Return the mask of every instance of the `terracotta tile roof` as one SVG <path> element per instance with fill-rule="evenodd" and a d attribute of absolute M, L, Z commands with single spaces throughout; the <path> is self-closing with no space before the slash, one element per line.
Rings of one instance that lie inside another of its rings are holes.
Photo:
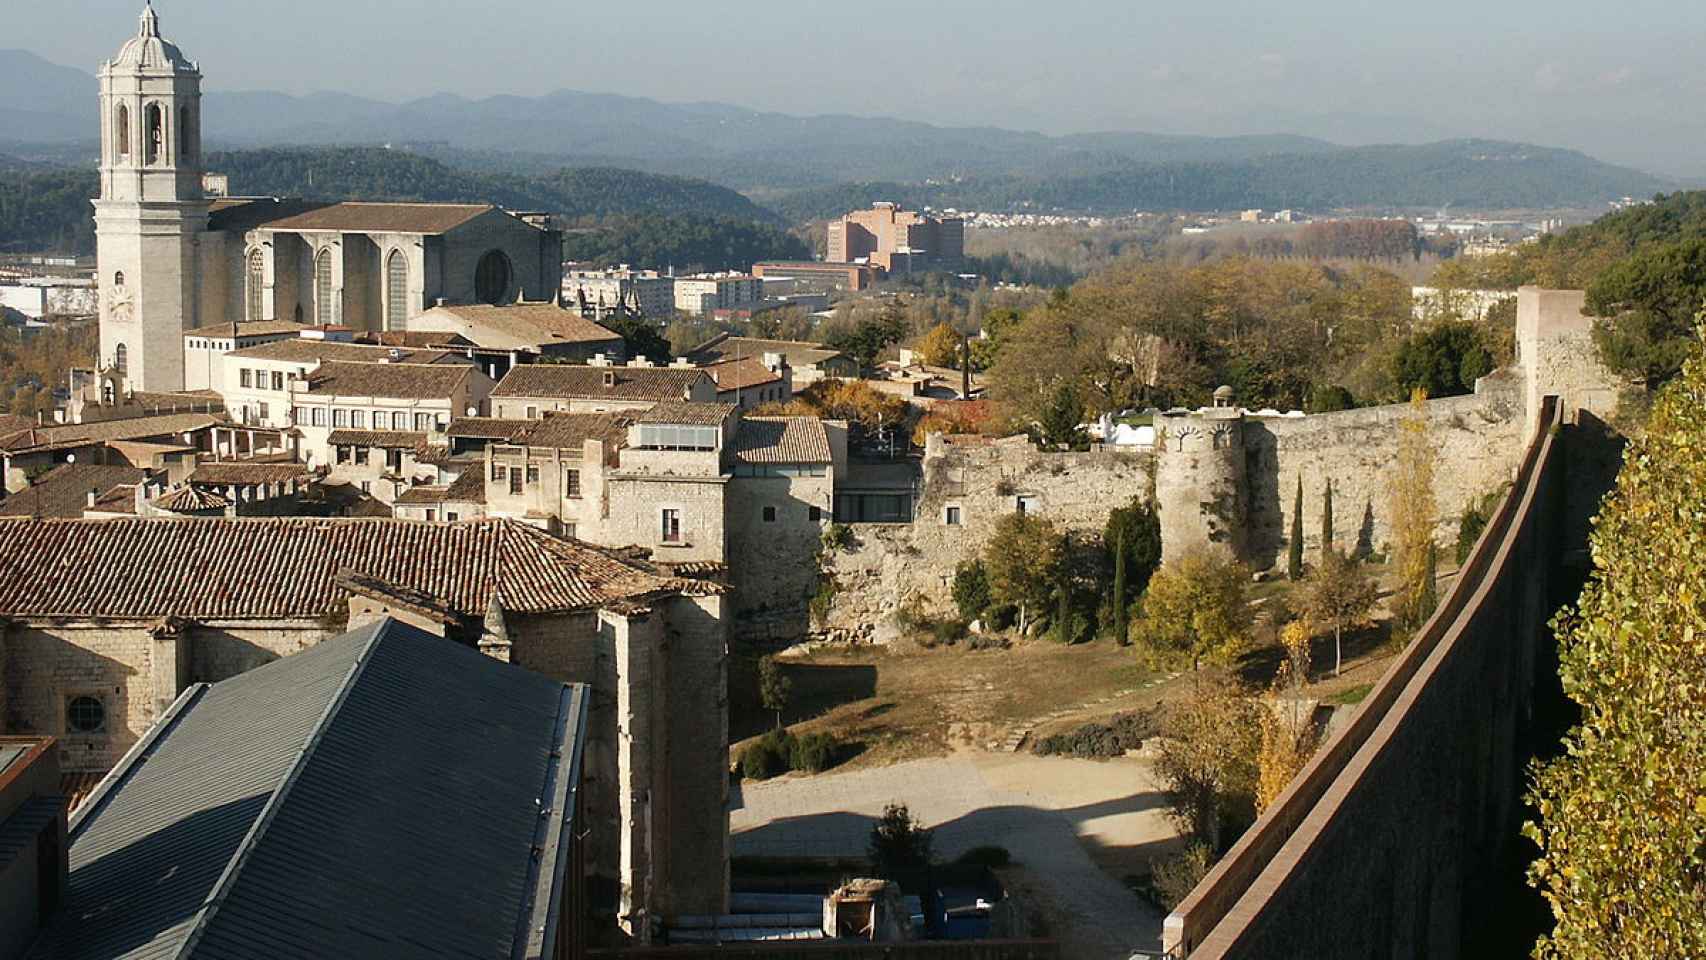
<path fill-rule="evenodd" d="M 119 484 L 133 484 L 144 479 L 145 471 L 133 467 L 89 464 L 64 464 L 37 478 L 34 483 L 0 501 L 0 517 L 39 517 L 80 518 L 88 502 L 88 493 L 98 491 L 97 496 L 104 494 Z"/>
<path fill-rule="evenodd" d="M 232 505 L 232 501 L 221 494 L 193 486 L 186 485 L 155 499 L 151 504 L 157 508 L 177 513 L 189 514 L 210 510 L 224 510 Z"/>
<path fill-rule="evenodd" d="M 846 355 L 813 342 L 750 338 L 722 334 L 688 352 L 687 358 L 698 365 L 706 365 L 737 357 L 762 359 L 764 353 L 781 353 L 791 366 L 807 366 Z"/>
<path fill-rule="evenodd" d="M 683 400 L 695 384 L 709 376 L 699 369 L 660 368 L 599 367 L 557 364 L 528 364 L 513 368 L 498 385 L 492 395 L 498 397 L 572 399 L 617 399 L 646 401 Z M 614 383 L 606 385 L 606 374 L 613 375 Z"/>
<path fill-rule="evenodd" d="M 356 363 L 335 361 L 321 364 L 309 374 L 307 394 L 319 396 L 363 397 L 402 399 L 447 399 L 455 396 L 476 371 L 472 366 L 461 364 L 444 365 L 411 363 Z"/>
<path fill-rule="evenodd" d="M 551 413 L 539 421 L 528 421 L 530 427 L 510 442 L 530 446 L 580 449 L 587 440 L 602 440 L 610 448 L 625 446 L 629 426 L 635 421 L 632 417 L 618 413 L 584 414 Z"/>
<path fill-rule="evenodd" d="M 721 426 L 739 407 L 732 403 L 701 403 L 675 401 L 659 403 L 634 417 L 638 423 L 698 426 Z"/>
<path fill-rule="evenodd" d="M 782 381 L 781 374 L 765 366 L 762 361 L 750 358 L 731 359 L 703 366 L 715 381 L 720 393 L 749 389 Z"/>
<path fill-rule="evenodd" d="M 737 433 L 735 453 L 736 460 L 749 463 L 831 463 L 833 457 L 826 431 L 821 420 L 809 417 L 782 417 L 778 418 L 743 418 Z"/>
<path fill-rule="evenodd" d="M 203 413 L 174 413 L 100 421 L 89 423 L 32 427 L 0 438 L 0 449 L 12 454 L 62 449 L 117 440 L 138 440 L 199 431 L 228 422 L 220 416 Z"/>
<path fill-rule="evenodd" d="M 535 425 L 536 421 L 521 419 L 508 419 L 484 417 L 460 417 L 452 420 L 447 429 L 447 435 L 451 438 L 485 439 L 492 440 L 508 440 Z"/>
<path fill-rule="evenodd" d="M 259 200 L 215 202 L 209 224 L 209 230 L 245 230 L 258 228 L 293 231 L 334 231 L 338 232 L 442 234 L 499 208 L 485 204 L 354 202 L 326 202 L 263 199 Z"/>
<path fill-rule="evenodd" d="M 463 503 L 486 504 L 486 478 L 483 464 L 475 464 L 458 475 L 446 490 L 444 501 L 450 503 Z"/>
<path fill-rule="evenodd" d="M 354 339 L 358 343 L 379 345 L 390 347 L 426 348 L 438 347 L 445 348 L 474 346 L 473 342 L 458 334 L 435 331 L 414 330 L 410 331 L 373 331 L 358 333 Z"/>
<path fill-rule="evenodd" d="M 333 430 L 328 437 L 328 443 L 335 446 L 340 445 L 394 449 L 413 449 L 421 447 L 427 443 L 428 435 L 422 432 L 394 431 Z"/>
<path fill-rule="evenodd" d="M 296 337 L 306 326 L 292 321 L 274 321 L 241 321 L 236 324 L 238 338 L 287 334 Z M 184 331 L 184 337 L 211 338 L 232 338 L 232 323 L 223 323 L 194 328 Z"/>
<path fill-rule="evenodd" d="M 441 503 L 446 499 L 445 495 L 450 488 L 446 485 L 417 485 L 401 492 L 395 499 L 393 503 L 403 505 L 416 505 Z"/>
<path fill-rule="evenodd" d="M 542 347 L 554 344 L 621 344 L 623 339 L 621 335 L 553 302 L 500 305 L 448 305 L 428 310 L 418 322 L 433 323 L 437 317 L 449 317 L 466 327 L 465 334 L 476 343 L 486 346 L 505 346 L 523 344 Z"/>
<path fill-rule="evenodd" d="M 136 511 L 137 484 L 130 483 L 116 485 L 97 498 L 94 504 L 86 508 L 89 511 L 110 514 L 123 514 L 134 515 Z"/>
<path fill-rule="evenodd" d="M 525 613 L 564 612 L 619 602 L 637 602 L 699 588 L 659 576 L 588 545 L 561 539 L 513 520 L 484 520 L 449 525 L 398 520 L 136 518 L 108 520 L 0 520 L 0 615 L 132 619 L 286 619 L 318 617 L 335 612 L 340 601 L 338 574 L 348 571 L 429 595 L 462 615 L 483 616 L 495 594 L 506 609 Z"/>
<path fill-rule="evenodd" d="M 437 362 L 458 356 L 445 350 L 398 348 L 377 345 L 313 339 L 297 337 L 260 344 L 229 352 L 224 356 L 246 359 L 257 359 L 311 364 L 324 361 L 379 362 L 391 359 L 391 350 L 402 349 L 401 362 L 419 364 Z"/>
<path fill-rule="evenodd" d="M 191 484 L 217 486 L 240 486 L 281 483 L 310 476 L 313 472 L 305 465 L 294 463 L 236 461 L 218 461 L 199 464 L 188 479 Z"/>
<path fill-rule="evenodd" d="M 4 437 L 16 432 L 28 429 L 37 425 L 33 417 L 11 414 L 0 414 L 0 437 Z"/>

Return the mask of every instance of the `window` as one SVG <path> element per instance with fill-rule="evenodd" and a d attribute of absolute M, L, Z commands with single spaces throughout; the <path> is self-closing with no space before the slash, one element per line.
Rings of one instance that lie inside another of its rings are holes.
<path fill-rule="evenodd" d="M 360 489 L 365 494 L 369 494 L 371 491 L 371 481 L 367 480 L 362 480 L 360 483 Z"/>
<path fill-rule="evenodd" d="M 336 462 L 342 464 L 350 462 L 353 455 L 353 448 L 345 445 L 337 445 L 335 448 Z"/>
<path fill-rule="evenodd" d="M 269 404 L 261 401 L 258 405 L 258 415 L 261 421 L 267 421 L 270 417 Z"/>
<path fill-rule="evenodd" d="M 446 522 L 454 523 L 459 521 L 459 514 L 456 512 L 446 512 L 445 516 Z"/>
<path fill-rule="evenodd" d="M 508 477 L 509 481 L 509 493 L 512 495 L 520 495 L 523 491 L 523 474 L 521 468 L 517 468 L 509 471 Z"/>
<path fill-rule="evenodd" d="M 366 411 L 358 409 L 350 411 L 350 424 L 353 429 L 365 429 L 366 423 Z"/>
<path fill-rule="evenodd" d="M 492 477 L 493 481 L 503 481 L 506 477 L 506 467 L 501 464 L 494 464 L 492 468 Z"/>
<path fill-rule="evenodd" d="M 195 147 L 193 135 L 193 120 L 190 108 L 186 106 L 180 109 L 179 118 L 179 159 L 186 161 L 194 158 L 195 152 Z"/>
<path fill-rule="evenodd" d="M 245 388 L 252 388 L 252 374 L 249 368 L 244 368 L 239 371 L 239 377 L 240 387 Z"/>
<path fill-rule="evenodd" d="M 430 414 L 418 412 L 414 414 L 414 430 L 417 432 L 424 432 L 429 431 L 432 427 L 433 419 Z"/>
<path fill-rule="evenodd" d="M 275 371 L 271 373 L 271 387 L 273 391 L 282 392 L 286 389 L 286 382 L 283 372 L 279 371 Z"/>
<path fill-rule="evenodd" d="M 325 419 L 326 409 L 321 407 L 312 408 L 312 425 L 316 427 L 326 426 Z"/>
<path fill-rule="evenodd" d="M 427 508 L 425 511 L 425 518 L 428 522 L 432 522 L 436 521 L 436 510 L 432 508 Z"/>
<path fill-rule="evenodd" d="M 810 522 L 821 522 L 822 516 L 822 509 L 817 506 L 811 506 L 807 509 Z"/>
<path fill-rule="evenodd" d="M 354 463 L 358 466 L 366 466 L 369 462 L 369 449 L 364 446 L 359 446 L 354 448 Z"/>
<path fill-rule="evenodd" d="M 764 523 L 774 523 L 777 518 L 777 509 L 773 506 L 766 506 L 762 508 L 762 518 Z"/>
<path fill-rule="evenodd" d="M 120 104 L 117 109 L 115 119 L 115 125 L 116 155 L 122 159 L 127 159 L 131 153 L 131 133 L 129 109 L 126 105 Z"/>
<path fill-rule="evenodd" d="M 264 301 L 264 255 L 259 248 L 249 254 L 246 273 L 246 306 L 247 319 L 252 322 L 261 321 L 264 317 L 263 305 Z"/>
<path fill-rule="evenodd" d="M 124 374 L 127 372 L 128 362 L 128 349 L 126 344 L 120 343 L 116 345 L 114 353 L 114 368 L 117 373 Z"/>
<path fill-rule="evenodd" d="M 1020 495 L 1016 501 L 1016 511 L 1020 514 L 1034 514 L 1040 508 L 1040 503 L 1038 497 L 1027 495 Z"/>
<path fill-rule="evenodd" d="M 963 521 L 962 508 L 957 505 L 950 505 L 945 508 L 944 515 L 944 524 L 951 526 L 961 526 Z"/>
<path fill-rule="evenodd" d="M 573 468 L 565 470 L 564 490 L 567 498 L 578 498 L 582 497 L 581 482 L 581 470 Z"/>
<path fill-rule="evenodd" d="M 345 428 L 348 424 L 348 413 L 345 409 L 333 409 L 332 424 L 334 428 Z"/>
<path fill-rule="evenodd" d="M 125 286 L 125 275 L 121 270 L 114 273 L 114 286 L 121 288 Z"/>
<path fill-rule="evenodd" d="M 509 259 L 502 251 L 493 250 L 486 253 L 478 263 L 475 276 L 475 296 L 478 301 L 492 305 L 502 304 L 507 298 L 512 278 L 512 269 Z"/>
<path fill-rule="evenodd" d="M 641 424 L 640 429 L 639 446 L 645 449 L 715 451 L 720 431 L 719 427 L 684 426 L 661 424 Z"/>
<path fill-rule="evenodd" d="M 101 733 L 105 730 L 106 714 L 104 703 L 96 696 L 80 695 L 68 699 L 66 717 L 66 728 L 69 733 L 84 735 Z"/>
<path fill-rule="evenodd" d="M 525 418 L 530 420 L 539 418 L 537 406 L 528 405 L 525 409 Z"/>
<path fill-rule="evenodd" d="M 569 539 L 576 539 L 578 532 L 577 524 L 567 523 L 563 525 L 563 536 Z"/>
<path fill-rule="evenodd" d="M 663 543 L 681 543 L 682 537 L 680 511 L 676 509 L 666 508 L 661 511 L 661 538 Z"/>
<path fill-rule="evenodd" d="M 531 486 L 539 484 L 540 475 L 539 468 L 534 466 L 529 465 L 526 469 L 526 483 Z"/>
<path fill-rule="evenodd" d="M 391 419 L 392 429 L 398 431 L 406 431 L 408 428 L 408 413 L 401 411 L 393 411 Z"/>
<path fill-rule="evenodd" d="M 162 109 L 159 104 L 151 104 L 145 109 L 146 125 L 145 162 L 151 166 L 165 161 L 165 121 Z"/>
<path fill-rule="evenodd" d="M 330 248 L 321 250 L 315 258 L 314 269 L 314 292 L 316 316 L 316 322 L 320 324 L 331 324 L 336 322 L 336 313 L 333 302 L 334 295 L 332 253 Z"/>
<path fill-rule="evenodd" d="M 299 406 L 292 408 L 292 423 L 299 426 L 306 424 L 306 408 Z"/>
<path fill-rule="evenodd" d="M 388 257 L 386 267 L 386 303 L 385 326 L 387 330 L 400 331 L 406 329 L 408 316 L 408 265 L 406 255 L 400 250 L 395 250 Z"/>

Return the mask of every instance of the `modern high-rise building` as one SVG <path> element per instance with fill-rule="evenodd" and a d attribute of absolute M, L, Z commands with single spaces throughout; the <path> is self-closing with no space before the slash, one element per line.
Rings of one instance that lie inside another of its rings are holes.
<path fill-rule="evenodd" d="M 852 212 L 828 225 L 827 261 L 834 263 L 867 262 L 891 274 L 958 269 L 964 256 L 964 221 L 957 217 L 939 217 L 903 209 L 891 202 L 878 202 L 869 210 Z"/>

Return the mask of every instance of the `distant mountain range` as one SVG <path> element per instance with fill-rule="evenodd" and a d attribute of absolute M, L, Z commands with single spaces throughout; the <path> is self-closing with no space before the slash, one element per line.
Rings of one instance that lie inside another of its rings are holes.
<path fill-rule="evenodd" d="M 568 167 L 612 167 L 709 180 L 743 192 L 794 217 L 826 215 L 844 198 L 871 196 L 990 209 L 1037 208 L 1079 210 L 1384 207 L 1582 207 L 1673 188 L 1669 181 L 1570 151 L 1491 141 L 1450 141 L 1419 146 L 1344 147 L 1319 139 L 1286 135 L 1208 137 L 1116 132 L 1055 137 L 986 127 L 951 128 L 894 119 L 829 116 L 798 117 L 712 103 L 674 104 L 617 95 L 562 91 L 537 97 L 501 96 L 473 101 L 445 93 L 397 105 L 336 92 L 297 97 L 275 92 L 212 92 L 204 96 L 204 129 L 211 147 L 242 148 L 278 145 L 395 145 L 471 171 L 536 176 Z M 93 153 L 95 79 L 87 73 L 52 64 L 24 51 L 0 51 L 0 152 L 34 161 L 58 151 Z"/>

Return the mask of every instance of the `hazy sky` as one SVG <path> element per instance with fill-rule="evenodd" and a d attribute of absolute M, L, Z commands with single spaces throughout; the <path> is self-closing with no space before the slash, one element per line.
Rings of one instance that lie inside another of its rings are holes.
<path fill-rule="evenodd" d="M 1446 0 L 1399 4 L 1361 0 L 1268 0 L 1264 2 L 1115 0 L 768 0 L 591 2 L 570 0 L 157 0 L 164 32 L 202 63 L 210 89 L 336 90 L 395 100 L 447 91 L 470 97 L 574 89 L 679 100 L 715 100 L 779 112 L 880 114 L 943 124 L 985 124 L 1058 133 L 1121 128 L 1185 133 L 1298 132 L 1357 142 L 1484 136 L 1572 147 L 1660 172 L 1706 176 L 1706 14 L 1702 0 Z M 1 0 L 0 41 L 91 72 L 133 30 L 141 0 Z"/>

